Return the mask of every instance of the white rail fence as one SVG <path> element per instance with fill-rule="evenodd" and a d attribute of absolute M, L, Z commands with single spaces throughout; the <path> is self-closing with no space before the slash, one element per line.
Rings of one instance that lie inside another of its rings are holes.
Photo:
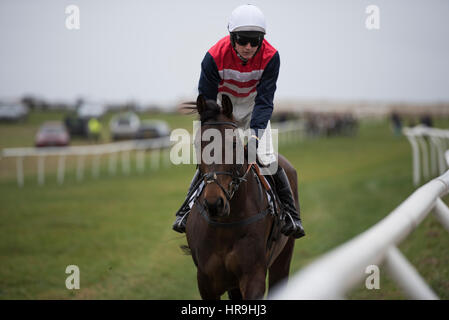
<path fill-rule="evenodd" d="M 288 285 L 283 284 L 277 289 L 272 297 L 274 299 L 343 299 L 347 292 L 367 277 L 367 268 L 371 266 L 378 266 L 383 263 L 387 272 L 410 299 L 438 299 L 437 296 L 402 254 L 397 247 L 420 223 L 432 209 L 434 214 L 447 231 L 449 231 L 449 209 L 441 198 L 449 192 L 449 170 L 418 189 L 389 215 L 371 228 L 321 257 L 291 278 Z"/>
<path fill-rule="evenodd" d="M 131 171 L 131 153 L 135 151 L 136 169 L 139 174 L 145 172 L 145 151 L 151 151 L 150 158 L 150 168 L 157 170 L 162 166 L 166 166 L 170 165 L 170 147 L 173 143 L 169 137 L 151 139 L 126 141 L 97 145 L 74 146 L 66 147 L 32 148 L 7 148 L 2 150 L 2 158 L 16 158 L 16 162 L 17 182 L 19 187 L 23 187 L 25 182 L 24 167 L 24 158 L 33 158 L 37 159 L 37 181 L 39 185 L 45 185 L 45 161 L 47 157 L 58 157 L 56 173 L 58 183 L 63 184 L 65 180 L 66 164 L 67 157 L 76 157 L 76 177 L 77 181 L 82 181 L 85 177 L 86 158 L 91 156 L 91 173 L 94 178 L 100 177 L 100 161 L 101 157 L 108 157 L 108 171 L 109 175 L 115 175 L 121 159 L 122 174 L 128 175 Z M 294 121 L 290 121 L 279 124 L 275 124 L 273 128 L 278 130 L 280 144 L 287 144 L 296 142 L 303 137 L 304 130 L 304 126 L 302 122 Z"/>
<path fill-rule="evenodd" d="M 415 186 L 419 185 L 422 180 L 427 181 L 431 178 L 441 174 L 449 168 L 446 159 L 446 150 L 449 149 L 449 130 L 446 130 L 421 126 L 417 126 L 412 128 L 403 128 L 403 133 L 407 138 L 411 145 L 413 158 L 413 182 Z"/>
<path fill-rule="evenodd" d="M 119 154 L 121 161 L 123 174 L 130 174 L 130 153 L 136 151 L 136 167 L 138 172 L 144 172 L 145 168 L 145 152 L 151 149 L 151 167 L 155 169 L 159 169 L 161 161 L 169 162 L 166 156 L 162 152 L 172 144 L 168 137 L 152 139 L 127 141 L 97 145 L 76 146 L 64 147 L 32 148 L 11 148 L 3 149 L 2 158 L 16 158 L 17 182 L 19 187 L 24 186 L 24 158 L 33 157 L 37 159 L 38 176 L 37 178 L 39 186 L 45 184 L 45 160 L 47 157 L 54 156 L 58 157 L 57 174 L 57 180 L 59 184 L 63 184 L 65 175 L 65 165 L 67 157 L 77 157 L 76 175 L 77 181 L 82 181 L 84 177 L 86 157 L 92 157 L 92 176 L 98 179 L 100 172 L 100 158 L 103 156 L 108 156 L 108 171 L 110 175 L 115 175 L 117 172 Z"/>

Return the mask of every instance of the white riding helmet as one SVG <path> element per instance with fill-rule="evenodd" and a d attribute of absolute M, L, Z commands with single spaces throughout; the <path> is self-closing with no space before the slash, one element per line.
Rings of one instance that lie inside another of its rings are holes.
<path fill-rule="evenodd" d="M 238 7 L 232 12 L 229 20 L 228 27 L 229 32 L 248 31 L 256 31 L 266 33 L 266 24 L 264 15 L 260 9 L 254 5 L 247 4 L 249 5 L 242 5 Z"/>

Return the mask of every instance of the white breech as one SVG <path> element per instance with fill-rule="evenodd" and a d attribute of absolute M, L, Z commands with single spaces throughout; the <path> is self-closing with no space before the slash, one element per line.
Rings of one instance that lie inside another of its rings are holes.
<path fill-rule="evenodd" d="M 276 143 L 277 141 L 277 130 L 271 130 L 271 123 L 272 122 L 268 121 L 267 126 L 262 135 L 258 135 L 259 139 L 257 151 L 257 157 L 260 163 L 266 167 L 261 167 L 261 173 L 270 175 L 275 173 L 277 169 L 278 162 L 276 161 L 278 160 L 277 155 L 278 155 L 277 150 L 278 145 L 273 143 L 273 137 Z M 245 135 L 247 138 L 251 137 L 250 129 L 246 129 L 245 132 L 243 127 L 238 129 L 244 132 L 239 135 L 243 138 Z"/>

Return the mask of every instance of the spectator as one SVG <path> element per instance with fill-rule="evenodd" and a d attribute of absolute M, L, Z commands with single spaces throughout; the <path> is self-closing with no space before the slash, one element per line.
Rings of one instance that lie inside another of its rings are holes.
<path fill-rule="evenodd" d="M 88 133 L 89 139 L 95 141 L 96 143 L 99 139 L 101 132 L 101 123 L 95 118 L 91 118 L 88 122 Z"/>
<path fill-rule="evenodd" d="M 420 123 L 425 126 L 429 127 L 433 127 L 433 122 L 431 116 L 428 114 L 424 114 L 420 119 Z"/>
<path fill-rule="evenodd" d="M 402 125 L 402 121 L 399 115 L 395 112 L 394 111 L 391 115 L 391 118 L 393 130 L 395 136 L 399 136 L 401 135 Z"/>

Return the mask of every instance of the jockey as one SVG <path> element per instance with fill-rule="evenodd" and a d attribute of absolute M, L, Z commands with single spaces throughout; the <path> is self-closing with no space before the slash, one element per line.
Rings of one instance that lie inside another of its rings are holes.
<path fill-rule="evenodd" d="M 228 95 L 233 105 L 233 115 L 239 128 L 245 130 L 249 128 L 253 134 L 250 139 L 253 143 L 248 143 L 248 149 L 250 146 L 263 145 L 267 147 L 263 150 L 259 147 L 256 152 L 258 160 L 265 165 L 269 165 L 277 161 L 272 146 L 270 119 L 273 111 L 273 102 L 280 65 L 279 52 L 264 39 L 266 31 L 265 17 L 259 8 L 253 5 L 243 5 L 238 7 L 232 12 L 228 25 L 229 35 L 218 41 L 206 54 L 201 65 L 201 72 L 198 89 L 200 94 L 204 95 L 206 99 L 214 100 L 221 104 L 222 93 Z M 286 223 L 281 232 L 288 236 L 299 238 L 305 235 L 299 214 L 295 207 L 294 201 L 287 175 L 282 167 L 277 165 L 277 170 L 273 175 L 280 200 L 283 205 L 286 216 Z M 190 211 L 189 205 L 185 204 L 176 214 L 176 220 L 173 226 L 174 230 L 181 233 L 185 232 L 187 215 Z M 194 186 L 200 175 L 198 169 L 191 183 L 190 190 Z"/>

